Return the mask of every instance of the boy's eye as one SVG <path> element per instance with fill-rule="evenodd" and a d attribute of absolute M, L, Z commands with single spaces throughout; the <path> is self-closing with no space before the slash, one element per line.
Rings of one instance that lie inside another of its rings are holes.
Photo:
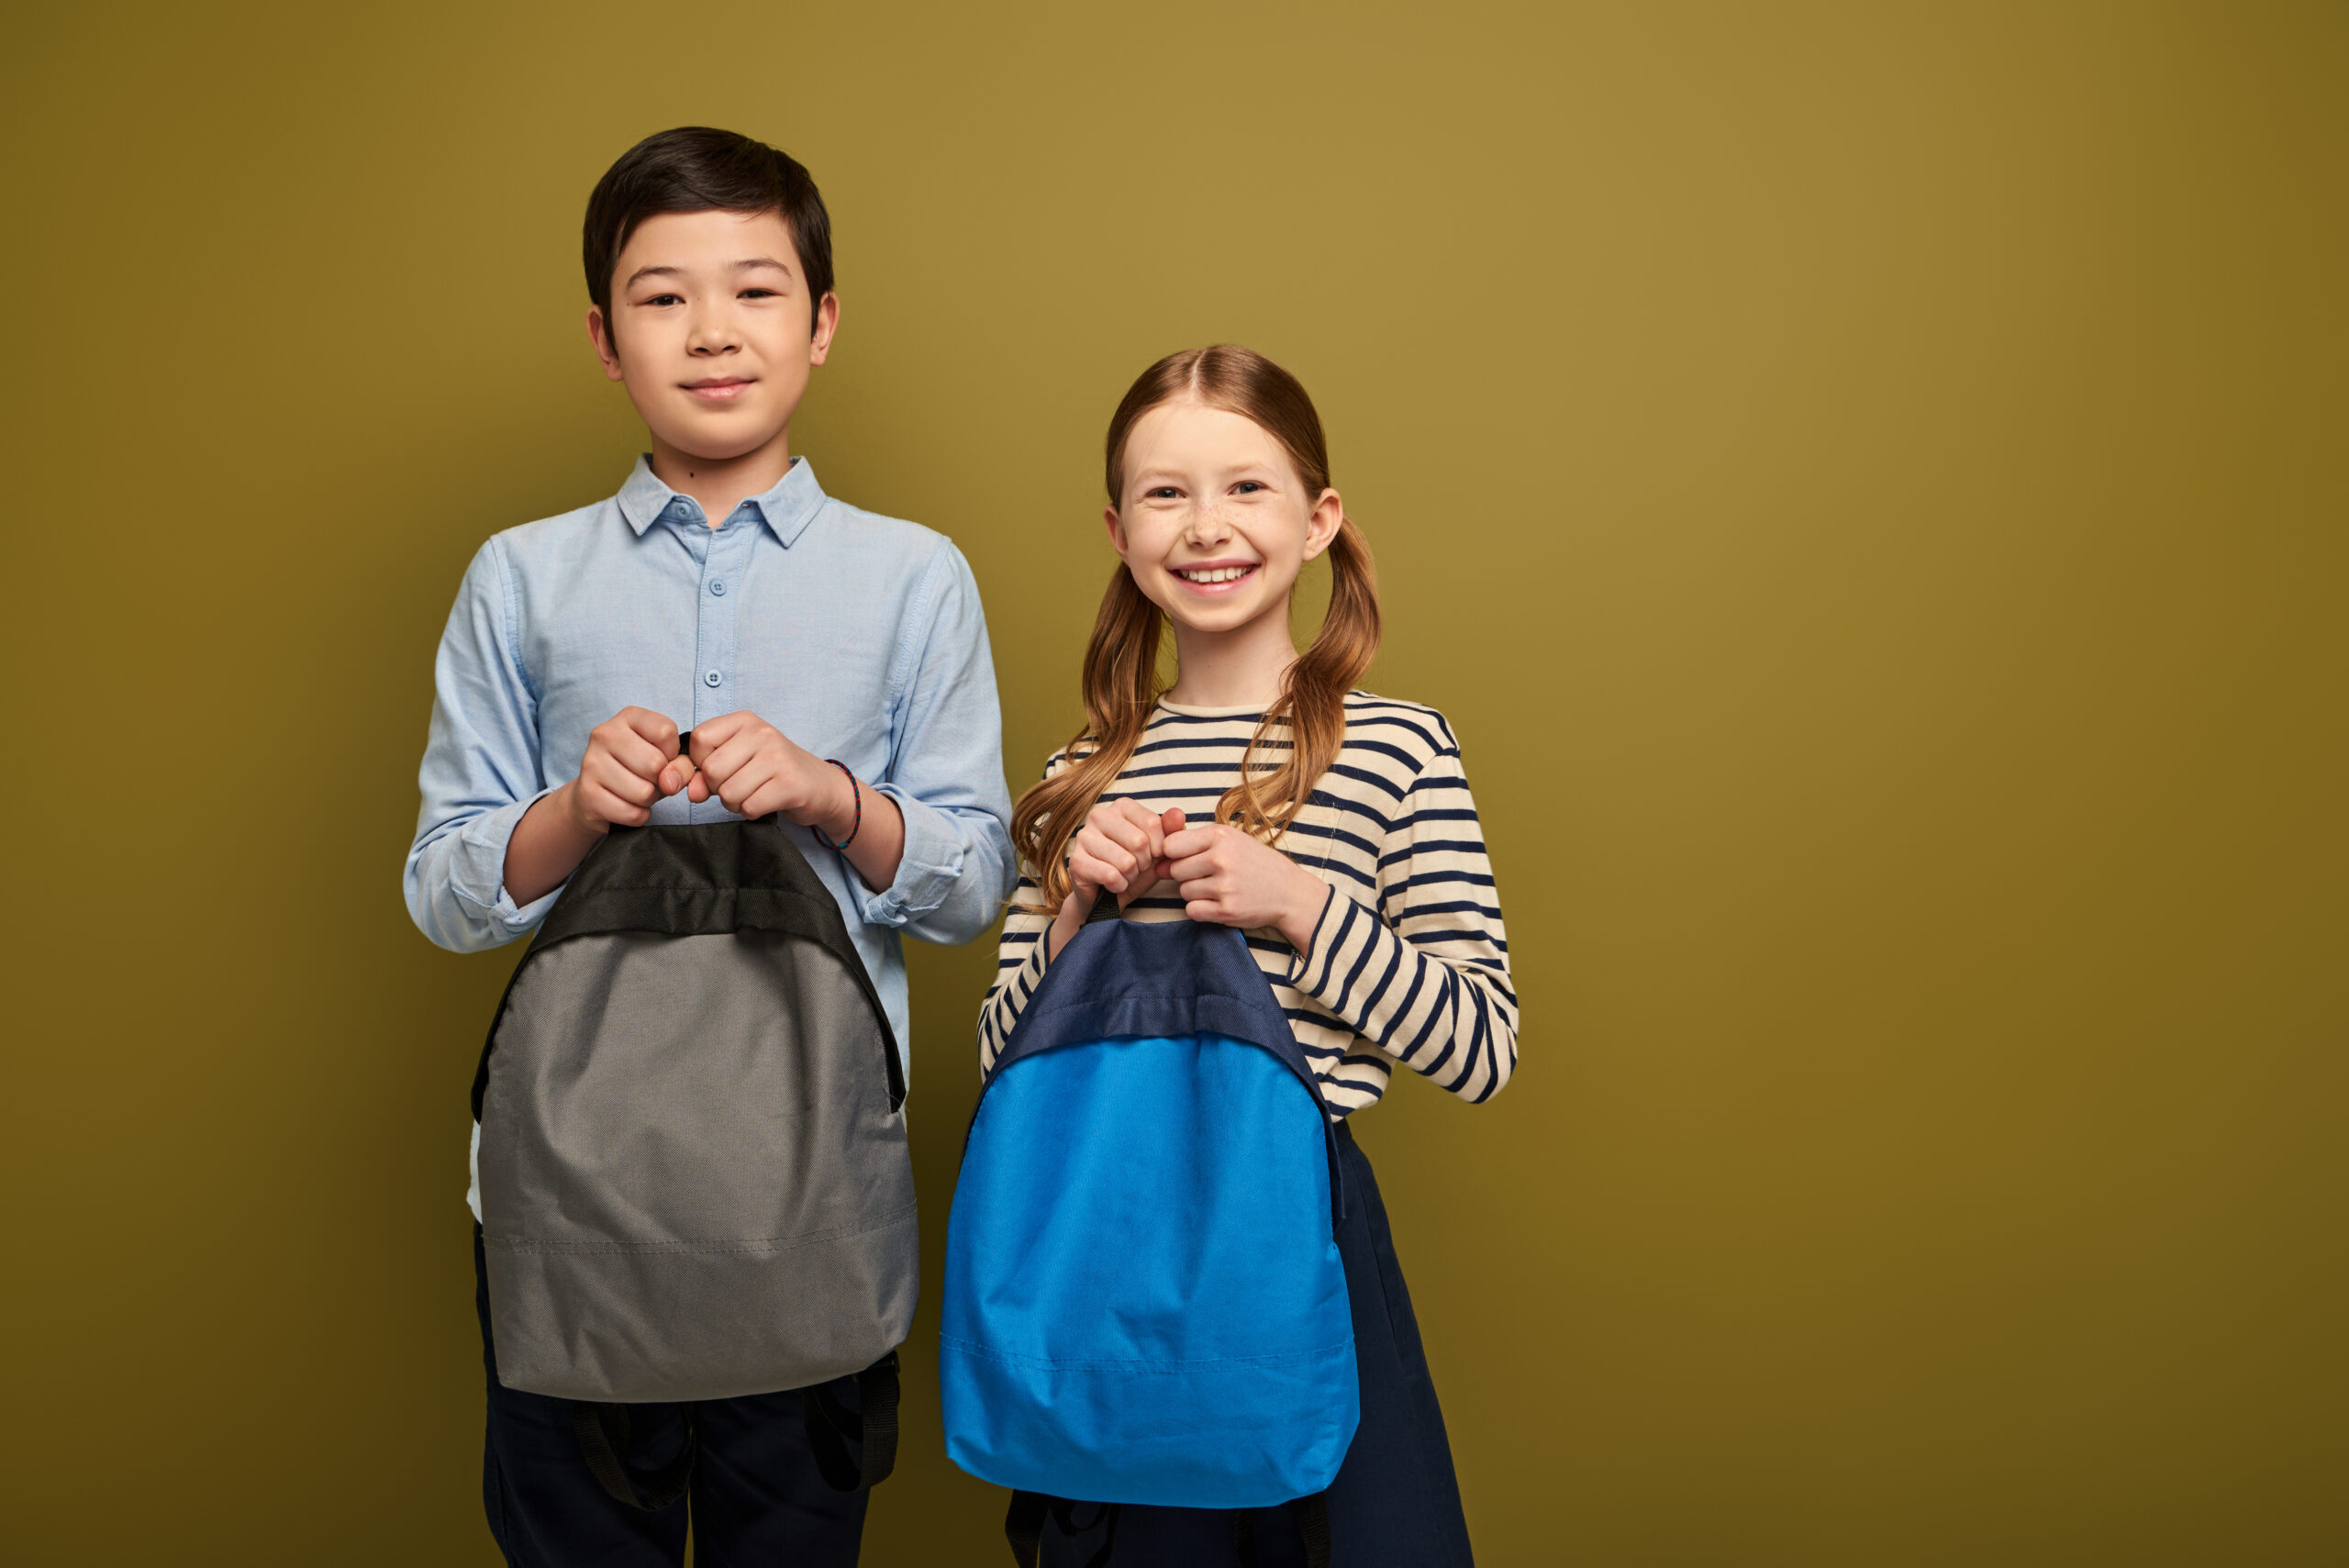
<path fill-rule="evenodd" d="M 747 289 L 740 292 L 737 297 L 752 298 L 781 297 L 779 291 L 761 287 Z"/>
<path fill-rule="evenodd" d="M 682 303 L 681 297 L 673 294 L 662 294 L 648 298 L 640 303 L 646 306 L 662 306 Z"/>
<path fill-rule="evenodd" d="M 1179 495 L 1179 488 L 1170 485 L 1161 485 L 1144 492 L 1144 498 L 1156 499 L 1172 499 Z"/>

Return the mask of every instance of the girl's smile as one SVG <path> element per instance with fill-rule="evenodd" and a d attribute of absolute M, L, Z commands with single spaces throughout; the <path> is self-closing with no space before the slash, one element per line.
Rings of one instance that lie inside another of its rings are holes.
<path fill-rule="evenodd" d="M 1235 592 L 1260 571 L 1262 563 L 1252 561 L 1219 560 L 1170 567 L 1170 573 L 1195 594 L 1212 595 Z"/>

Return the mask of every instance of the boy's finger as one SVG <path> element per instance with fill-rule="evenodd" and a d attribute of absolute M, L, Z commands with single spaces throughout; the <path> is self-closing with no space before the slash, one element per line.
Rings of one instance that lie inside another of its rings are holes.
<path fill-rule="evenodd" d="M 630 706 L 621 710 L 617 717 L 630 729 L 661 751 L 664 757 L 676 755 L 679 732 L 675 723 L 664 715 L 640 707 Z"/>
<path fill-rule="evenodd" d="M 705 777 L 696 770 L 688 782 L 686 787 L 687 798 L 694 804 L 700 804 L 710 798 L 711 792 Z"/>
<path fill-rule="evenodd" d="M 588 767 L 583 770 L 583 780 L 614 797 L 640 806 L 649 806 L 659 795 L 652 780 L 658 772 L 657 766 L 640 774 L 628 767 L 622 760 L 608 754 L 599 764 L 591 754 Z"/>
<path fill-rule="evenodd" d="M 733 737 L 748 721 L 756 717 L 746 710 L 737 710 L 696 724 L 691 733 L 691 748 L 696 758 L 707 765 L 706 759 L 727 740 Z"/>
<path fill-rule="evenodd" d="M 678 757 L 670 760 L 662 769 L 656 783 L 662 795 L 666 797 L 684 788 L 696 774 L 697 771 L 689 758 Z"/>
<path fill-rule="evenodd" d="M 735 774 L 756 752 L 756 747 L 748 737 L 735 733 L 728 737 L 712 737 L 710 748 L 704 750 L 702 739 L 710 726 L 700 726 L 693 733 L 693 749 L 696 764 L 720 787 L 730 782 Z"/>
<path fill-rule="evenodd" d="M 650 784 L 657 779 L 662 769 L 674 754 L 674 751 L 664 751 L 631 728 L 624 728 L 617 733 L 607 732 L 602 750 L 604 755 L 627 773 Z"/>

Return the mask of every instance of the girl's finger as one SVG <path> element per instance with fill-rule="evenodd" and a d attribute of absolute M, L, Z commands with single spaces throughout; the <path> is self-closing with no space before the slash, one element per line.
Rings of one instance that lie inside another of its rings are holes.
<path fill-rule="evenodd" d="M 1113 810 L 1102 809 L 1089 816 L 1087 828 L 1126 849 L 1139 853 L 1150 849 L 1150 837 L 1146 828 L 1127 816 Z"/>
<path fill-rule="evenodd" d="M 1178 859 L 1170 857 L 1165 874 L 1179 883 L 1186 884 L 1196 884 L 1215 874 L 1219 869 L 1213 855 L 1197 854 Z"/>
<path fill-rule="evenodd" d="M 1131 850 L 1088 827 L 1079 831 L 1073 846 L 1105 864 L 1118 868 L 1122 873 L 1129 873 L 1138 868 L 1141 860 Z"/>
<path fill-rule="evenodd" d="M 1216 825 L 1209 824 L 1199 827 L 1184 828 L 1167 836 L 1163 842 L 1162 852 L 1170 860 L 1203 855 L 1214 848 L 1219 840 Z"/>
<path fill-rule="evenodd" d="M 1124 820 L 1132 824 L 1141 834 L 1141 840 L 1134 846 L 1138 849 L 1146 848 L 1154 857 L 1163 842 L 1165 832 L 1161 816 L 1140 802 L 1128 798 L 1116 803 Z"/>
<path fill-rule="evenodd" d="M 1115 891 L 1123 891 L 1127 879 L 1118 869 L 1082 851 L 1072 852 L 1070 862 L 1072 880 L 1080 889 L 1108 887 Z"/>

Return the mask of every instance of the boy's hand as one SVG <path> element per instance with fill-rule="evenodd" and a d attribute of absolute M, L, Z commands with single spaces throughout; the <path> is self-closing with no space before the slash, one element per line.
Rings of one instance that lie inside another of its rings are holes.
<path fill-rule="evenodd" d="M 836 840 L 848 836 L 857 806 L 856 793 L 841 769 L 802 749 L 753 712 L 740 710 L 701 723 L 691 732 L 689 762 L 699 770 L 687 784 L 688 798 L 698 804 L 715 795 L 727 808 L 748 818 L 778 811 L 794 822 L 816 828 Z"/>
<path fill-rule="evenodd" d="M 1331 885 L 1266 844 L 1232 826 L 1212 823 L 1171 832 L 1163 848 L 1186 904 L 1186 914 L 1194 920 L 1249 929 L 1276 927 L 1300 954 L 1308 951 L 1311 936 L 1330 894 Z"/>
<path fill-rule="evenodd" d="M 1157 813 L 1129 797 L 1096 805 L 1070 843 L 1069 862 L 1073 889 L 1047 934 L 1049 960 L 1085 921 L 1098 891 L 1106 887 L 1117 893 L 1122 909 L 1169 874 L 1164 851 L 1168 834 L 1180 830 L 1185 817 L 1177 808 Z"/>
<path fill-rule="evenodd" d="M 692 774 L 692 762 L 679 755 L 677 727 L 666 716 L 631 706 L 592 730 L 578 776 L 564 787 L 566 814 L 577 829 L 600 836 L 615 825 L 636 827 L 648 823 L 654 802 L 683 788 Z"/>

